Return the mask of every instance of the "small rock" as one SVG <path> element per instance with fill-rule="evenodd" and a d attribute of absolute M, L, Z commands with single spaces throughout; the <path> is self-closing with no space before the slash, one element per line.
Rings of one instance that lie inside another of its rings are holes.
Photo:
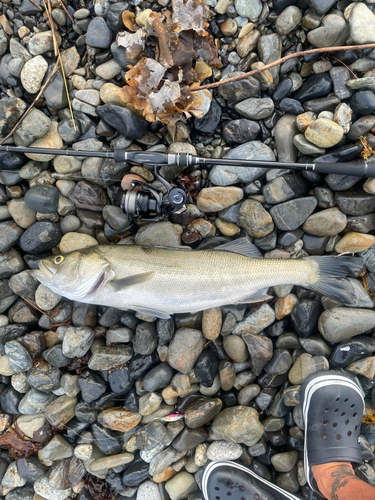
<path fill-rule="evenodd" d="M 193 476 L 187 472 L 184 471 L 180 472 L 171 479 L 168 480 L 165 484 L 165 488 L 168 494 L 172 500 L 182 500 L 186 498 L 197 490 L 197 485 L 195 481 Z"/>
<path fill-rule="evenodd" d="M 319 236 L 330 236 L 338 234 L 345 229 L 347 222 L 347 218 L 345 214 L 340 211 L 338 207 L 334 207 L 321 211 L 310 216 L 303 225 L 302 228 L 305 231 L 311 234 Z"/>
<path fill-rule="evenodd" d="M 350 232 L 345 234 L 335 246 L 335 251 L 338 253 L 351 252 L 358 253 L 366 250 L 370 248 L 375 242 L 375 237 L 371 235 L 353 232 Z"/>
<path fill-rule="evenodd" d="M 40 284 L 36 291 L 35 296 L 35 301 L 38 307 L 43 310 L 49 311 L 53 309 L 61 300 L 61 296 L 53 292 L 48 288 L 44 285 Z"/>
<path fill-rule="evenodd" d="M 264 237 L 272 232 L 274 228 L 273 220 L 270 214 L 265 210 L 260 202 L 253 200 L 246 200 L 241 204 L 239 222 L 240 227 L 244 228 L 250 236 L 258 238 Z"/>
<path fill-rule="evenodd" d="M 363 3 L 359 3 L 354 5 L 350 12 L 349 19 L 350 35 L 353 40 L 355 44 L 362 44 L 373 43 L 375 40 L 375 16 L 371 10 Z"/>
<path fill-rule="evenodd" d="M 86 248 L 97 245 L 98 241 L 94 238 L 86 234 L 70 232 L 70 233 L 64 235 L 60 242 L 60 251 L 63 253 L 67 253 Z"/>
<path fill-rule="evenodd" d="M 248 98 L 236 104 L 235 107 L 236 111 L 243 116 L 251 120 L 258 120 L 263 119 L 269 117 L 272 113 L 274 109 L 274 101 L 270 98 Z"/>
<path fill-rule="evenodd" d="M 215 419 L 212 425 L 212 430 L 214 434 L 218 439 L 222 439 L 234 443 L 243 443 L 247 446 L 252 446 L 263 436 L 263 426 L 259 423 L 258 414 L 253 408 L 242 406 L 236 406 L 234 407 L 224 409 Z"/>
<path fill-rule="evenodd" d="M 240 458 L 242 454 L 242 447 L 240 444 L 230 443 L 223 441 L 215 441 L 208 446 L 207 453 L 207 459 L 215 461 L 236 460 Z"/>
<path fill-rule="evenodd" d="M 243 198 L 243 190 L 239 188 L 235 187 L 214 187 L 210 188 L 205 188 L 201 190 L 197 198 L 197 204 L 199 209 L 203 212 L 216 212 L 224 209 L 234 204 Z"/>
<path fill-rule="evenodd" d="M 90 22 L 87 30 L 86 37 L 86 44 L 92 47 L 104 49 L 108 49 L 111 44 L 112 38 L 112 33 L 105 21 L 103 17 L 94 17 Z"/>
<path fill-rule="evenodd" d="M 283 453 L 278 453 L 271 457 L 272 464 L 277 472 L 288 472 L 293 469 L 297 462 L 298 458 L 298 451 L 291 451 Z"/>
<path fill-rule="evenodd" d="M 319 371 L 328 370 L 329 366 L 328 362 L 326 358 L 322 356 L 311 356 L 310 354 L 304 353 L 299 357 L 290 370 L 289 374 L 289 378 L 290 382 L 294 385 L 298 385 L 302 383 L 308 376 Z"/>
<path fill-rule="evenodd" d="M 323 148 L 327 148 L 332 147 L 339 143 L 343 136 L 344 132 L 343 128 L 339 125 L 332 121 L 325 118 L 319 118 L 308 126 L 305 132 L 305 136 L 307 140 L 311 142 L 317 146 Z"/>
<path fill-rule="evenodd" d="M 195 363 L 203 349 L 204 342 L 204 338 L 201 332 L 197 330 L 189 328 L 182 328 L 177 330 L 168 348 L 168 362 L 170 366 L 182 373 L 188 373 L 193 368 Z"/>
<path fill-rule="evenodd" d="M 95 333 L 90 327 L 86 326 L 80 327 L 67 327 L 63 329 L 63 335 L 62 350 L 63 354 L 69 358 L 78 358 L 83 356 L 87 353 L 91 346 L 93 342 L 95 337 Z"/>
<path fill-rule="evenodd" d="M 156 246 L 158 245 L 172 247 L 179 247 L 181 244 L 182 227 L 177 224 L 173 224 L 167 220 L 162 222 L 154 223 L 150 223 L 143 226 L 140 229 L 137 233 L 135 239 L 135 244 L 143 246 Z"/>
<path fill-rule="evenodd" d="M 348 308 L 342 307 L 338 307 L 323 312 L 320 316 L 318 324 L 319 330 L 325 340 L 333 344 L 345 341 L 362 334 L 370 330 L 375 327 L 375 312 L 365 309 Z"/>
<path fill-rule="evenodd" d="M 30 93 L 34 94 L 38 92 L 41 86 L 44 77 L 46 73 L 48 68 L 48 64 L 44 58 L 40 54 L 25 63 L 21 71 L 21 82 L 25 90 Z"/>

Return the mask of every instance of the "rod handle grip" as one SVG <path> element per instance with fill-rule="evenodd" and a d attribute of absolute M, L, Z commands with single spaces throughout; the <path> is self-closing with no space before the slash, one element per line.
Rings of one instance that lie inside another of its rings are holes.
<path fill-rule="evenodd" d="M 341 162 L 329 164 L 327 163 L 315 163 L 314 171 L 318 173 L 335 174 L 371 178 L 375 178 L 375 162 L 368 162 L 364 161 L 360 163 L 341 163 Z"/>

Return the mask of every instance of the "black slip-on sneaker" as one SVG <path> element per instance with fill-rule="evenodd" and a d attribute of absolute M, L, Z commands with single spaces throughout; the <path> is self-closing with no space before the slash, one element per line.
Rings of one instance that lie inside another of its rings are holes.
<path fill-rule="evenodd" d="M 306 379 L 302 385 L 301 404 L 305 427 L 304 464 L 305 475 L 309 485 L 315 492 L 320 493 L 311 470 L 311 466 L 332 462 L 345 462 L 362 463 L 360 446 L 358 441 L 364 409 L 364 400 L 361 390 L 353 377 L 348 374 L 338 371 L 324 371 L 312 375 Z"/>
<path fill-rule="evenodd" d="M 259 476 L 245 466 L 231 461 L 216 461 L 208 464 L 205 469 L 202 479 L 202 489 L 205 500 L 301 500 L 301 497 L 287 491 Z"/>

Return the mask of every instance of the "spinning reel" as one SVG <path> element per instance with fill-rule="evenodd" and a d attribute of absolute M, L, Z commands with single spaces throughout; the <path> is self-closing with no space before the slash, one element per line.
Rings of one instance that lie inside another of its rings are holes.
<path fill-rule="evenodd" d="M 166 189 L 165 193 L 145 183 L 135 180 L 131 181 L 132 190 L 125 190 L 121 202 L 121 208 L 130 218 L 139 220 L 145 222 L 154 222 L 160 220 L 164 214 L 179 213 L 186 209 L 185 205 L 187 197 L 186 192 L 181 188 L 173 186 L 162 177 L 158 171 L 159 166 L 154 164 L 154 174 L 156 179 L 160 181 Z M 143 191 L 133 191 L 135 187 L 140 187 Z"/>

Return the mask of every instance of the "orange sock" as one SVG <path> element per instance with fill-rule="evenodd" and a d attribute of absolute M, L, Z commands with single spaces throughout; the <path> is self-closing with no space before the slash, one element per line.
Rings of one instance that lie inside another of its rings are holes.
<path fill-rule="evenodd" d="M 339 462 L 332 462 L 330 463 L 314 466 L 311 469 L 319 490 L 328 500 L 375 500 L 375 488 L 356 477 L 351 463 Z"/>

